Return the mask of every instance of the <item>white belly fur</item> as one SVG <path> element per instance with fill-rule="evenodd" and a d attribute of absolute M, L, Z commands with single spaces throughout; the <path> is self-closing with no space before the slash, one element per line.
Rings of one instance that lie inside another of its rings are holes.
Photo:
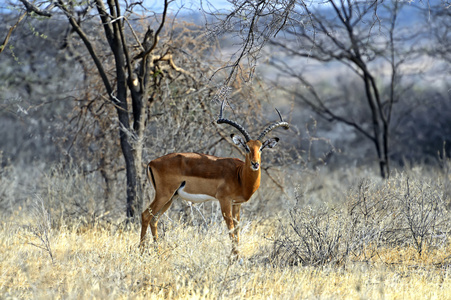
<path fill-rule="evenodd" d="M 185 186 L 183 184 L 183 186 L 179 188 L 177 192 L 180 197 L 185 200 L 188 201 L 195 203 L 200 203 L 208 201 L 217 200 L 217 199 L 208 195 L 204 194 L 191 194 L 184 191 Z"/>

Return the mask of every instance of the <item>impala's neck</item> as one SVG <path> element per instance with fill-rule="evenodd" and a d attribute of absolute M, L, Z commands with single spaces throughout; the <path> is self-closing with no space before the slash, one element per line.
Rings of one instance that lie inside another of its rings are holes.
<path fill-rule="evenodd" d="M 249 160 L 246 156 L 245 164 L 241 167 L 240 173 L 242 180 L 243 195 L 246 200 L 249 200 L 250 198 L 260 186 L 261 175 L 261 171 L 260 166 L 259 166 L 258 170 L 256 170 L 252 169 L 250 158 Z"/>

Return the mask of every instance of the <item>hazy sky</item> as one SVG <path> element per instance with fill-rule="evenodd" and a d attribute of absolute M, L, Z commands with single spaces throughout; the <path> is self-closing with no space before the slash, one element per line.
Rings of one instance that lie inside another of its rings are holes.
<path fill-rule="evenodd" d="M 212 5 L 216 9 L 220 9 L 230 7 L 230 3 L 226 0 L 174 0 L 176 1 L 170 4 L 170 10 L 178 10 L 182 8 L 189 10 L 198 10 L 202 5 L 204 9 L 208 9 L 208 7 Z M 163 9 L 163 4 L 162 6 L 163 0 L 148 0 L 145 2 L 147 7 L 157 9 Z"/>

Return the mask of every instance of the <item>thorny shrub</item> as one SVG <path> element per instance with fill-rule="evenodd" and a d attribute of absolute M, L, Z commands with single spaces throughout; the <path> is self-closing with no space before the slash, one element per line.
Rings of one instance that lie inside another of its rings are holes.
<path fill-rule="evenodd" d="M 359 258 L 367 261 L 376 255 L 381 248 L 413 246 L 420 256 L 428 250 L 444 248 L 449 243 L 451 232 L 451 215 L 446 205 L 449 200 L 446 191 L 447 177 L 439 177 L 421 176 L 413 172 L 396 174 L 390 179 L 382 182 L 374 180 L 364 179 L 350 189 L 345 200 L 345 207 L 323 206 L 316 208 L 310 206 L 302 207 L 298 204 L 290 212 L 287 219 L 280 221 L 279 235 L 274 238 L 271 257 L 273 262 L 280 265 L 306 265 L 343 264 L 349 259 Z"/>

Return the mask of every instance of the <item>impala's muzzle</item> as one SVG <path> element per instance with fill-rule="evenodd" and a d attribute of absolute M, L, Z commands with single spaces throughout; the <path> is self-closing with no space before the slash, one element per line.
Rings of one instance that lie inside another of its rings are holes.
<path fill-rule="evenodd" d="M 257 162 L 251 162 L 251 168 L 256 171 L 259 170 L 260 164 Z"/>

